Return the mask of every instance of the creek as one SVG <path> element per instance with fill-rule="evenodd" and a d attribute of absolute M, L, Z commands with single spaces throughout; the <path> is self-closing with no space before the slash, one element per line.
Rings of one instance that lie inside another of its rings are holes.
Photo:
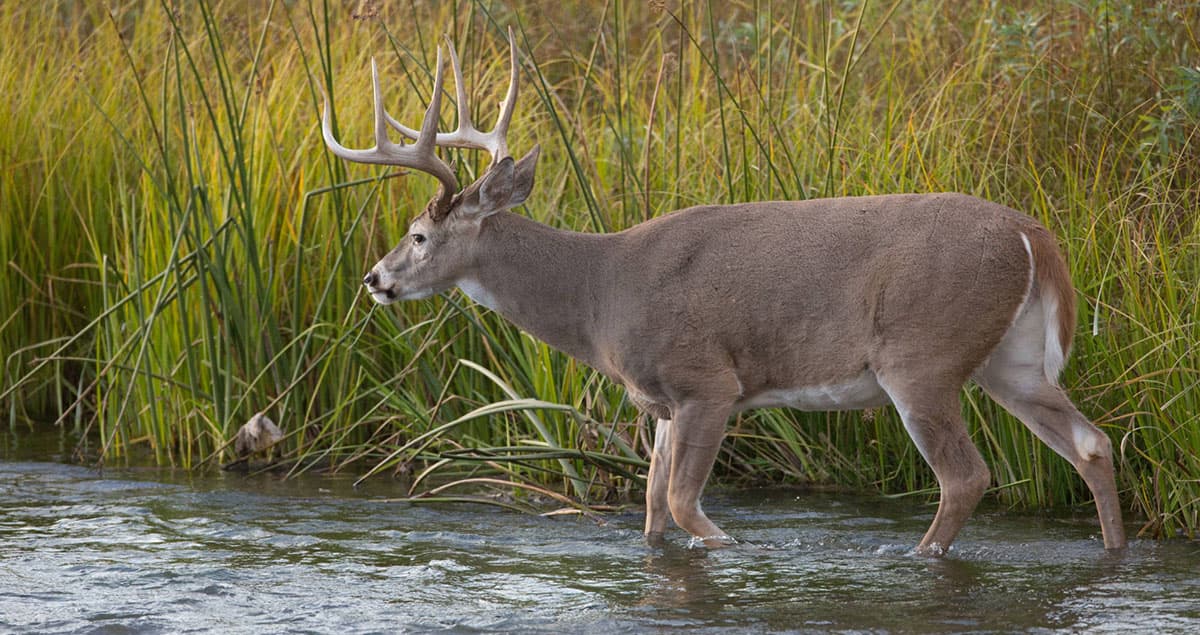
<path fill-rule="evenodd" d="M 157 470 L 105 470 L 12 458 L 0 461 L 0 632 L 76 633 L 297 632 L 722 632 L 732 629 L 762 632 L 1006 632 L 1019 631 L 1200 632 L 1200 542 L 1134 539 L 1126 554 L 1105 553 L 1092 509 L 1034 514 L 982 507 L 946 558 L 930 559 L 911 555 L 935 509 L 918 496 L 898 500 L 792 490 L 715 491 L 706 497 L 706 511 L 730 533 L 750 544 L 724 550 L 687 549 L 685 537 L 675 529 L 666 548 L 652 549 L 641 540 L 641 513 L 610 514 L 598 522 L 586 518 L 529 516 L 483 505 L 394 503 L 403 490 L 381 478 L 355 490 L 349 477 L 307 476 L 285 480 L 272 475 L 196 474 Z"/>

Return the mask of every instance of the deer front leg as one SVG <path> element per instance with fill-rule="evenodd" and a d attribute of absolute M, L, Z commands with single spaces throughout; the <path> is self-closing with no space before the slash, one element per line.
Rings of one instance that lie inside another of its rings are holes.
<path fill-rule="evenodd" d="M 672 421 L 668 419 L 658 419 L 655 434 L 655 438 L 647 480 L 645 536 L 648 543 L 652 545 L 661 545 L 669 516 L 668 495 L 668 486 L 670 478 L 671 454 L 671 429 Z"/>
<path fill-rule="evenodd" d="M 674 413 L 670 436 L 669 482 L 667 488 L 668 507 L 676 524 L 693 536 L 693 542 L 700 542 L 711 548 L 730 545 L 736 542 L 715 525 L 702 511 L 699 502 L 702 491 L 713 466 L 723 438 L 725 425 L 733 403 L 689 402 L 681 405 Z"/>

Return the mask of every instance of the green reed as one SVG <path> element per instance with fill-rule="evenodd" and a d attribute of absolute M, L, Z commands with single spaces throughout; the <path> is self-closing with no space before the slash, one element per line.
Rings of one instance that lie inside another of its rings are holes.
<path fill-rule="evenodd" d="M 1200 78 L 1196 5 L 1180 1 L 1144 7 L 1101 1 L 961 6 L 929 1 L 860 3 L 802 2 L 459 2 L 429 6 L 262 2 L 167 3 L 145 0 L 110 11 L 97 3 L 2 3 L 0 53 L 0 86 L 9 97 L 1 138 L 0 215 L 0 344 L 5 355 L 0 400 L 12 429 L 61 425 L 80 439 L 80 459 L 200 467 L 231 461 L 230 438 L 254 412 L 267 412 L 287 434 L 274 456 L 289 471 L 328 469 L 405 476 L 432 500 L 471 498 L 480 486 L 507 488 L 504 504 L 530 510 L 530 499 L 583 507 L 627 499 L 640 488 L 651 432 L 619 388 L 458 295 L 379 309 L 359 289 L 360 274 L 395 242 L 433 191 L 433 179 L 336 161 L 324 149 L 317 120 L 323 92 L 331 96 L 338 135 L 350 145 L 370 145 L 369 56 L 378 58 L 390 112 L 416 122 L 429 96 L 435 47 L 447 33 L 460 50 L 477 122 L 490 122 L 506 82 L 505 28 L 514 26 L 522 53 L 522 96 L 510 141 L 516 152 L 542 144 L 537 188 L 524 213 L 558 227 L 613 232 L 684 206 L 703 203 L 917 191 L 962 190 L 1024 210 L 1047 224 L 1063 242 L 1080 296 L 1080 324 L 1063 385 L 1116 443 L 1123 499 L 1154 535 L 1200 532 L 1200 302 Z M 934 481 L 891 410 L 858 413 L 746 412 L 733 421 L 717 475 L 726 482 L 814 483 L 931 497 Z M 965 391 L 963 411 L 994 475 L 994 497 L 1019 507 L 1086 503 L 1087 493 L 1072 469 L 976 389 Z M 451 151 L 464 181 L 480 174 L 486 159 Z"/>

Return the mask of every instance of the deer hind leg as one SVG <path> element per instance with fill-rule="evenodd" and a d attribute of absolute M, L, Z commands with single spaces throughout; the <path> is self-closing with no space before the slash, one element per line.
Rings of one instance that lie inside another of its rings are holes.
<path fill-rule="evenodd" d="M 990 474 L 978 450 L 972 442 L 960 413 L 957 388 L 941 390 L 935 392 L 883 385 L 900 413 L 905 428 L 923 457 L 933 470 L 940 488 L 939 504 L 934 520 L 916 549 L 922 555 L 940 556 L 946 552 L 976 507 L 990 482 Z"/>
<path fill-rule="evenodd" d="M 672 421 L 668 419 L 658 419 L 647 481 L 645 535 L 649 544 L 658 544 L 662 542 L 662 536 L 665 531 L 669 517 L 668 494 L 671 466 L 671 433 Z"/>
<path fill-rule="evenodd" d="M 693 536 L 693 541 L 701 541 L 707 547 L 721 547 L 735 542 L 710 520 L 700 508 L 700 496 L 714 464 L 723 438 L 726 421 L 732 409 L 732 403 L 692 402 L 681 404 L 673 413 L 675 415 L 671 424 L 669 478 L 667 489 L 668 507 L 676 524 Z"/>
<path fill-rule="evenodd" d="M 1040 359 L 1019 360 L 1005 350 L 1000 350 L 975 376 L 976 382 L 999 404 L 1019 419 L 1040 439 L 1074 466 L 1090 489 L 1096 504 L 1106 549 L 1120 549 L 1127 546 L 1115 480 L 1111 441 L 1107 436 L 1078 411 L 1062 389 L 1047 379 Z"/>

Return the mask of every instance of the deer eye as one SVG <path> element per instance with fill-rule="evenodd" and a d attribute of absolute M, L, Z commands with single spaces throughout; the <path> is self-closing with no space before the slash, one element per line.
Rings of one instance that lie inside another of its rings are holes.
<path fill-rule="evenodd" d="M 426 237 L 422 234 L 413 234 L 412 237 L 413 243 L 417 245 L 423 244 L 426 240 Z"/>

